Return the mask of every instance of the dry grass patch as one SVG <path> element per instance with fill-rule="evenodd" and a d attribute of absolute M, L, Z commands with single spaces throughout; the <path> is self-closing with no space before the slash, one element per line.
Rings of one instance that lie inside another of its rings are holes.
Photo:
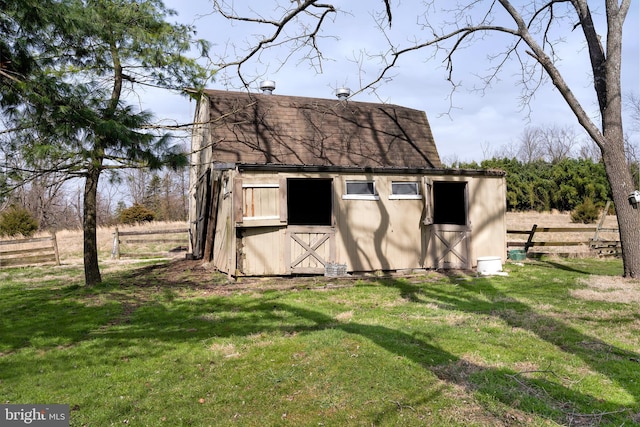
<path fill-rule="evenodd" d="M 274 344 L 274 341 L 270 335 L 265 332 L 259 332 L 257 333 L 249 334 L 247 337 L 249 342 L 254 346 L 260 348 L 269 346 Z"/>
<path fill-rule="evenodd" d="M 579 279 L 579 283 L 587 286 L 586 289 L 571 290 L 570 293 L 573 297 L 593 301 L 597 301 L 621 303 L 640 303 L 640 284 L 637 280 L 624 278 L 620 276 L 603 276 L 593 275 L 588 277 Z"/>
<path fill-rule="evenodd" d="M 353 311 L 346 311 L 348 312 L 343 312 L 336 315 L 335 318 L 337 321 L 342 322 L 348 322 L 352 320 L 354 313 Z"/>
<path fill-rule="evenodd" d="M 439 411 L 439 418 L 445 420 L 449 419 L 452 424 L 457 424 L 464 423 L 469 425 L 490 426 L 507 426 L 511 424 L 512 416 L 507 416 L 509 419 L 505 421 L 482 406 L 473 395 L 473 389 L 470 389 L 466 386 L 451 383 L 447 381 L 447 394 L 454 398 L 459 403 L 455 406 L 443 409 Z M 522 425 L 527 425 L 527 423 L 522 423 Z"/>
<path fill-rule="evenodd" d="M 400 306 L 404 306 L 412 301 L 410 300 L 412 299 L 402 296 L 390 301 L 385 301 L 380 305 L 384 308 L 392 308 Z"/>
<path fill-rule="evenodd" d="M 21 277 L 20 280 L 22 283 L 27 284 L 34 283 L 39 285 L 43 283 L 48 282 L 62 280 L 65 286 L 73 284 L 83 284 L 83 282 L 77 278 L 77 274 L 73 274 L 67 275 L 64 274 L 60 275 L 48 275 L 44 275 L 35 277 Z M 1 276 L 0 280 L 2 280 Z"/>
<path fill-rule="evenodd" d="M 225 358 L 235 358 L 240 357 L 241 354 L 237 351 L 236 346 L 232 343 L 213 343 L 209 349 Z"/>
<path fill-rule="evenodd" d="M 452 311 L 443 311 L 443 313 L 433 320 L 442 324 L 453 326 L 464 326 L 475 320 L 472 314 L 460 312 Z"/>

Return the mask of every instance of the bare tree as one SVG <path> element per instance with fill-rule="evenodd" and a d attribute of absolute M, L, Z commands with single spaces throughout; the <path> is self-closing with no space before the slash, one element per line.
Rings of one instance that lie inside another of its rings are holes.
<path fill-rule="evenodd" d="M 57 170 L 55 163 L 47 162 L 46 160 L 32 161 L 41 171 L 35 174 L 25 174 L 31 167 L 19 151 L 12 148 L 23 142 L 14 135 L 13 140 L 0 142 L 0 170 L 4 171 L 0 193 L 0 199 L 4 200 L 4 205 L 16 204 L 28 210 L 38 222 L 40 229 L 56 230 L 67 228 L 72 224 L 73 216 L 72 212 L 73 208 L 67 199 L 68 193 L 67 183 L 69 178 Z"/>
<path fill-rule="evenodd" d="M 546 127 L 539 127 L 539 138 L 545 159 L 551 163 L 556 163 L 564 159 L 571 157 L 575 146 L 578 144 L 579 136 L 572 127 L 568 126 L 563 127 L 561 126 L 553 125 Z"/>
<path fill-rule="evenodd" d="M 161 170 L 152 172 L 141 169 L 132 169 L 125 172 L 125 179 L 131 204 L 140 204 L 154 211 L 158 220 L 173 221 L 181 221 L 186 219 L 188 210 L 187 197 L 188 190 L 187 186 L 186 167 L 173 170 L 165 168 Z"/>
<path fill-rule="evenodd" d="M 457 154 L 454 153 L 441 159 L 442 164 L 454 168 L 458 165 L 462 163 Z"/>
<path fill-rule="evenodd" d="M 628 201 L 628 196 L 636 188 L 627 164 L 622 119 L 622 99 L 621 76 L 623 26 L 632 0 L 606 0 L 603 5 L 606 21 L 603 34 L 599 34 L 587 0 L 562 0 L 519 2 L 504 0 L 472 0 L 458 3 L 429 1 L 416 13 L 423 31 L 413 39 L 396 42 L 386 32 L 391 28 L 393 7 L 390 0 L 379 1 L 379 12 L 373 15 L 381 32 L 385 34 L 390 47 L 376 57 L 380 62 L 379 72 L 361 84 L 360 90 L 374 89 L 387 81 L 406 55 L 423 53 L 429 59 L 443 53 L 451 87 L 456 88 L 454 68 L 457 57 L 465 47 L 471 46 L 492 35 L 505 45 L 503 52 L 490 58 L 492 64 L 488 74 L 482 77 L 484 90 L 489 90 L 508 61 L 514 60 L 522 67 L 518 82 L 522 88 L 522 101 L 525 106 L 540 86 L 549 79 L 575 116 L 578 122 L 600 149 L 615 203 L 622 245 L 625 277 L 640 277 L 640 216 Z M 291 52 L 281 61 L 285 61 L 295 53 L 302 53 L 319 71 L 324 58 L 321 46 L 324 26 L 339 13 L 339 8 L 329 3 L 310 0 L 260 2 L 261 11 L 250 10 L 244 17 L 234 11 L 234 3 L 223 0 L 214 0 L 214 9 L 235 23 L 247 23 L 265 28 L 262 34 L 248 44 L 248 49 L 219 65 L 223 68 L 232 67 L 246 86 L 244 67 L 252 61 L 260 60 L 263 53 L 277 46 L 290 46 Z M 560 69 L 558 47 L 563 37 L 577 29 L 581 31 L 586 48 L 582 51 L 590 60 L 594 91 L 598 102 L 599 118 L 594 120 L 581 103 Z"/>
<path fill-rule="evenodd" d="M 145 200 L 145 195 L 150 181 L 152 177 L 152 173 L 150 171 L 143 169 L 130 169 L 124 172 L 127 188 L 132 204 L 143 204 Z"/>
<path fill-rule="evenodd" d="M 97 211 L 98 215 L 97 220 L 99 226 L 110 226 L 116 224 L 117 220 L 115 215 L 117 203 L 122 196 L 119 179 L 115 182 L 109 182 L 100 184 L 97 200 Z"/>
<path fill-rule="evenodd" d="M 630 93 L 625 97 L 625 104 L 630 112 L 630 116 L 632 124 L 632 129 L 637 131 L 640 130 L 640 97 L 638 94 Z"/>
<path fill-rule="evenodd" d="M 544 153 L 541 140 L 541 132 L 540 128 L 534 127 L 528 127 L 523 130 L 519 140 L 519 144 L 517 152 L 517 156 L 519 160 L 525 163 L 530 163 L 544 158 Z"/>
<path fill-rule="evenodd" d="M 505 158 L 510 159 L 515 158 L 519 158 L 518 147 L 514 142 L 510 142 L 502 145 L 497 149 L 495 150 L 494 157 L 499 158 Z"/>
<path fill-rule="evenodd" d="M 590 139 L 586 139 L 581 142 L 578 151 L 578 157 L 584 159 L 589 159 L 595 162 L 600 162 L 602 159 L 601 151 L 597 145 Z"/>

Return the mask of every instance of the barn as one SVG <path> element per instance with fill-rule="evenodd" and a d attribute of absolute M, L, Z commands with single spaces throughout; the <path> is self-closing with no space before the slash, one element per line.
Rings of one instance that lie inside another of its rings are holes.
<path fill-rule="evenodd" d="M 332 274 L 427 269 L 473 269 L 480 257 L 506 257 L 506 186 L 504 173 L 500 171 L 447 169 L 442 167 L 426 114 L 422 111 L 384 103 L 354 102 L 345 98 L 325 99 L 258 93 L 206 90 L 200 94 L 195 114 L 190 175 L 190 196 L 191 256 L 210 263 L 219 270 L 233 276 L 312 274 Z"/>

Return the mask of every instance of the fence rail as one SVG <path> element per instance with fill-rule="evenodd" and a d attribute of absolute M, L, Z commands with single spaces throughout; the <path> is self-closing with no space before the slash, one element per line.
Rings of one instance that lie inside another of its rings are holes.
<path fill-rule="evenodd" d="M 166 253 L 166 251 L 159 251 L 142 253 L 138 251 L 123 253 L 123 245 L 162 244 L 174 243 L 179 245 L 177 249 L 184 249 L 180 244 L 188 244 L 189 240 L 189 228 L 156 230 L 138 231 L 120 231 L 116 226 L 113 236 L 113 245 L 111 255 L 111 259 L 119 259 L 124 256 L 134 257 L 151 256 L 157 256 L 162 253 Z"/>
<path fill-rule="evenodd" d="M 596 227 L 539 227 L 535 223 L 532 228 L 528 230 L 507 230 L 507 235 L 523 235 L 527 236 L 526 241 L 522 240 L 507 240 L 507 248 L 523 248 L 526 254 L 531 248 L 538 247 L 568 247 L 583 246 L 587 247 L 590 252 L 603 256 L 616 256 L 620 254 L 621 248 L 617 228 L 605 228 L 600 225 Z M 571 233 L 573 240 L 568 239 L 554 240 L 534 240 L 535 237 L 541 233 L 545 233 L 562 235 L 566 233 Z M 607 238 L 603 239 L 602 234 L 610 234 L 616 232 L 616 239 Z M 592 237 L 588 238 L 584 235 L 588 232 Z M 575 235 L 581 235 L 579 241 Z"/>
<path fill-rule="evenodd" d="M 0 241 L 0 268 L 8 267 L 54 263 L 60 266 L 60 258 L 57 243 L 56 235 L 52 234 L 51 236 L 35 238 L 20 239 Z"/>
<path fill-rule="evenodd" d="M 603 226 L 611 201 L 607 201 L 599 222 L 596 227 L 546 227 L 540 228 L 535 223 L 530 230 L 507 230 L 507 236 L 512 235 L 527 235 L 526 241 L 507 241 L 507 248 L 512 247 L 520 247 L 524 248 L 525 254 L 533 247 L 566 247 L 587 246 L 589 252 L 595 254 L 602 256 L 617 256 L 621 255 L 621 246 L 619 236 L 619 230 L 616 228 L 607 228 Z M 576 234 L 582 236 L 580 240 L 570 240 L 564 239 L 557 241 L 550 240 L 534 241 L 534 236 L 538 233 L 556 233 L 561 235 L 564 233 L 572 233 L 574 239 Z M 585 238 L 586 233 L 592 233 L 592 237 Z"/>

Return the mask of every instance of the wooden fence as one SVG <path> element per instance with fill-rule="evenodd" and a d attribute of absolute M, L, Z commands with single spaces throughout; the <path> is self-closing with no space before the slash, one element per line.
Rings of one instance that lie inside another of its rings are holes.
<path fill-rule="evenodd" d="M 136 231 L 120 231 L 116 226 L 113 236 L 113 244 L 111 256 L 112 259 L 119 259 L 124 256 L 127 257 L 143 257 L 165 255 L 170 252 L 187 250 L 187 246 L 189 242 L 189 229 L 172 229 L 158 230 Z M 149 246 L 155 246 L 169 243 L 179 245 L 166 251 L 159 250 L 149 251 Z M 138 249 L 123 253 L 123 249 L 132 249 L 135 247 Z M 147 249 L 147 252 L 140 251 L 140 248 Z"/>
<path fill-rule="evenodd" d="M 611 255 L 616 256 L 620 254 L 620 241 L 616 239 L 603 239 L 599 237 L 601 233 L 617 233 L 618 229 L 609 229 L 594 227 L 540 227 L 536 224 L 529 230 L 507 230 L 507 235 L 522 235 L 526 236 L 526 240 L 508 240 L 507 244 L 508 248 L 523 248 L 527 254 L 530 249 L 543 247 L 548 248 L 552 247 L 557 248 L 584 247 L 586 251 L 603 256 Z M 536 240 L 535 237 L 540 235 L 540 233 L 545 233 L 554 234 L 558 240 L 550 240 L 546 238 L 542 240 Z M 549 250 L 550 251 L 531 250 L 538 253 L 553 252 Z M 559 235 L 570 235 L 570 238 L 560 238 Z M 594 236 L 590 238 L 586 237 L 587 235 Z M 576 237 L 581 235 L 585 237 Z"/>
<path fill-rule="evenodd" d="M 49 263 L 55 263 L 55 265 L 60 265 L 60 258 L 58 250 L 56 235 L 52 234 L 51 236 L 43 237 L 0 241 L 0 268 L 7 267 L 44 264 Z"/>
<path fill-rule="evenodd" d="M 621 252 L 621 247 L 619 239 L 619 233 L 617 228 L 607 228 L 603 227 L 605 217 L 604 214 L 596 227 L 540 227 L 536 224 L 529 230 L 507 230 L 508 238 L 507 247 L 510 248 L 516 247 L 523 248 L 526 254 L 532 248 L 536 247 L 557 248 L 564 248 L 580 246 L 584 247 L 588 252 L 602 256 L 618 256 Z M 540 233 L 546 233 L 564 237 L 557 240 L 545 238 L 536 241 L 535 237 L 540 235 Z M 509 240 L 509 235 L 520 235 L 526 238 L 519 240 Z M 545 253 L 545 251 L 534 251 L 537 253 Z"/>

